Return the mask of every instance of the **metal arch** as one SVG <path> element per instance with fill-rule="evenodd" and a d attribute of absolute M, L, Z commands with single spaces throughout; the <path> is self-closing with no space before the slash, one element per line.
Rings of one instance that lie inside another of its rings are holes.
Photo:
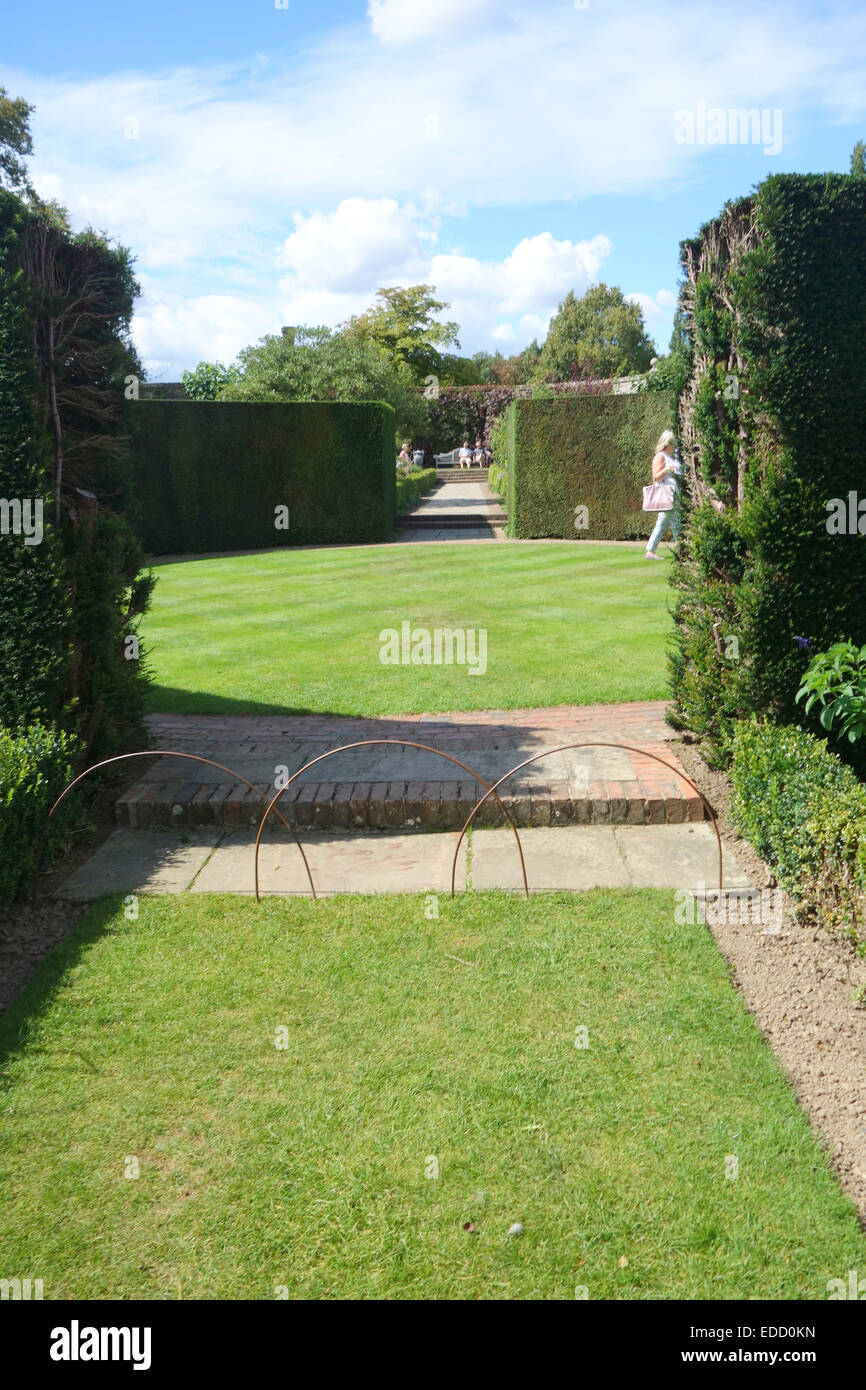
<path fill-rule="evenodd" d="M 722 892 L 723 874 L 723 855 L 721 838 L 715 814 L 705 796 L 691 779 L 659 756 L 632 745 L 599 741 L 587 741 L 543 750 L 513 767 L 486 791 L 476 804 L 460 831 L 452 862 L 451 887 L 451 898 L 455 898 L 455 887 L 457 856 L 464 837 L 477 812 L 491 794 L 496 795 L 498 788 L 518 771 L 535 762 L 553 754 L 581 748 L 602 747 L 625 749 L 651 758 L 670 770 L 675 776 L 687 782 L 700 797 L 712 823 L 716 835 L 718 848 L 719 892 Z M 524 886 L 527 897 L 529 892 L 526 876 L 524 871 Z"/>
<path fill-rule="evenodd" d="M 342 745 L 319 755 L 294 773 L 272 798 L 263 815 L 256 838 L 254 872 L 256 901 L 260 903 L 259 880 L 259 853 L 262 834 L 271 811 L 287 787 L 305 771 L 335 754 L 355 748 L 378 745 L 411 747 L 441 756 L 460 767 L 488 790 L 474 808 L 469 820 L 492 793 L 512 828 L 516 839 L 520 860 L 525 892 L 529 897 L 529 891 L 522 845 L 516 824 L 508 810 L 501 801 L 496 790 L 499 783 L 491 785 L 468 765 L 452 755 L 431 746 L 407 740 L 393 739 L 368 739 Z M 452 899 L 454 896 L 454 878 L 456 866 L 456 851 L 452 873 Z M 461 842 L 469 822 L 461 832 Z"/>
<path fill-rule="evenodd" d="M 49 811 L 37 848 L 32 890 L 35 895 L 36 880 L 43 852 L 49 824 L 56 810 L 70 791 L 85 778 L 100 768 L 127 759 L 158 756 L 171 756 L 200 762 L 216 768 L 255 791 L 262 801 L 266 800 L 265 794 L 246 778 L 227 767 L 203 756 L 171 750 L 159 749 L 134 752 L 116 756 L 92 765 L 70 782 L 54 803 Z M 308 861 L 303 847 L 294 829 L 278 809 L 279 819 L 292 836 L 303 859 L 313 899 L 317 898 L 316 892 Z"/>

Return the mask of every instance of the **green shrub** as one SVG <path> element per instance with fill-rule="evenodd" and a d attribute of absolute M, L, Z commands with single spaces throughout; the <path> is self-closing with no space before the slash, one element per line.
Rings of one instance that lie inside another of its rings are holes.
<path fill-rule="evenodd" d="M 681 250 L 686 277 L 680 306 L 691 322 L 691 375 L 680 397 L 679 434 L 692 506 L 671 580 L 680 592 L 674 614 L 678 647 L 672 659 L 674 724 L 702 735 L 710 762 L 723 767 L 730 761 L 734 724 L 754 714 L 793 724 L 801 715 L 796 698 L 809 657 L 801 638 L 808 638 L 813 652 L 848 638 L 859 648 L 866 642 L 866 538 L 856 532 L 835 535 L 827 522 L 831 501 L 866 492 L 863 440 L 866 395 L 866 181 L 845 175 L 772 175 L 752 197 L 732 203 Z M 712 630 L 737 636 L 739 655 L 735 663 L 721 660 Z M 726 505 L 721 516 L 711 504 L 713 499 Z"/>
<path fill-rule="evenodd" d="M 397 493 L 397 513 L 402 514 L 412 510 L 418 503 L 421 497 L 432 489 L 436 482 L 436 469 L 414 469 L 404 474 L 398 474 L 396 483 Z"/>
<path fill-rule="evenodd" d="M 491 491 L 497 494 L 505 501 L 507 501 L 507 474 L 505 470 L 496 463 L 489 465 L 488 476 L 488 485 Z"/>
<path fill-rule="evenodd" d="M 650 463 L 659 434 L 667 426 L 671 404 L 665 393 L 641 392 L 629 395 L 598 394 L 558 395 L 551 399 L 516 399 L 509 409 L 505 429 L 496 436 L 500 448 L 507 439 L 510 534 L 523 538 L 554 536 L 569 539 L 624 539 L 649 536 L 654 519 L 642 511 L 642 487 L 651 481 Z M 577 507 L 588 508 L 588 526 L 576 527 Z"/>
<path fill-rule="evenodd" d="M 17 734 L 0 726 L 0 905 L 6 905 L 27 888 L 34 868 L 36 851 L 50 807 L 75 774 L 73 766 L 78 748 L 77 742 L 70 734 L 40 725 L 33 725 Z M 42 860 L 42 867 L 47 865 L 75 811 L 72 797 L 68 799 L 52 821 Z"/>
<path fill-rule="evenodd" d="M 839 738 L 846 737 L 851 744 L 866 736 L 866 645 L 860 648 L 849 642 L 839 642 L 830 647 L 828 651 L 814 655 L 803 677 L 802 685 L 796 696 L 798 702 L 805 698 L 805 713 L 809 713 L 816 703 L 820 708 L 820 724 L 825 730 Z"/>
<path fill-rule="evenodd" d="M 866 911 L 866 788 L 844 762 L 827 749 L 826 742 L 797 727 L 751 721 L 740 722 L 734 730 L 733 743 L 731 816 L 736 826 L 776 875 L 778 882 L 800 900 L 805 910 L 825 925 L 843 929 L 854 939 L 865 945 L 864 922 Z"/>
<path fill-rule="evenodd" d="M 176 401 L 140 400 L 137 405 L 132 449 L 140 501 L 140 526 L 143 543 L 151 554 L 187 553 L 384 540 L 392 533 L 395 512 L 394 411 L 384 403 Z M 277 529 L 287 514 L 276 509 L 288 507 L 287 528 Z"/>

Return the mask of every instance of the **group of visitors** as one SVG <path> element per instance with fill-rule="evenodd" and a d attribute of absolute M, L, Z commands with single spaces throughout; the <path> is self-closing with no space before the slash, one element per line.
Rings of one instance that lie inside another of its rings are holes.
<path fill-rule="evenodd" d="M 474 451 L 465 440 L 459 451 L 458 460 L 460 468 L 471 468 L 472 466 L 487 467 L 491 461 L 492 455 L 480 439 L 476 439 Z"/>

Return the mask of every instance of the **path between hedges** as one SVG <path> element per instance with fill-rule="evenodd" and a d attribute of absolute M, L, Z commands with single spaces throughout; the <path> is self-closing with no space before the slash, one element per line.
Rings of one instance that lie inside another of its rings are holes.
<path fill-rule="evenodd" d="M 400 529 L 399 539 L 406 542 L 454 540 L 505 540 L 506 517 L 500 498 L 491 491 L 484 476 L 473 477 L 470 470 L 458 470 L 454 478 L 441 478 L 434 490 L 427 494 L 412 511 L 397 518 Z"/>

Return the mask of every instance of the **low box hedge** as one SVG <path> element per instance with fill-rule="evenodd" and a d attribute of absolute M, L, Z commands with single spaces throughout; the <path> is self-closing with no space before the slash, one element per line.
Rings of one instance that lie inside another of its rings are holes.
<path fill-rule="evenodd" d="M 404 474 L 398 474 L 396 483 L 397 499 L 396 509 L 398 515 L 403 514 L 413 509 L 418 503 L 421 497 L 432 489 L 436 482 L 436 468 L 414 470 Z"/>
<path fill-rule="evenodd" d="M 8 904 L 27 888 L 34 868 L 36 851 L 50 807 L 75 775 L 75 762 L 78 746 L 74 736 L 48 727 L 34 724 L 18 734 L 0 726 L 0 906 Z M 69 798 L 52 821 L 42 860 L 43 867 L 48 864 L 76 810 L 73 798 Z"/>
<path fill-rule="evenodd" d="M 384 540 L 391 534 L 395 517 L 394 410 L 384 403 L 139 400 L 136 404 L 132 444 L 137 486 L 140 536 L 149 554 L 191 553 Z"/>
<path fill-rule="evenodd" d="M 844 931 L 866 949 L 866 788 L 849 766 L 827 748 L 826 742 L 797 727 L 754 721 L 737 723 L 733 743 L 731 815 L 735 825 L 777 876 L 778 883 L 799 900 L 806 912 L 824 925 Z"/>

